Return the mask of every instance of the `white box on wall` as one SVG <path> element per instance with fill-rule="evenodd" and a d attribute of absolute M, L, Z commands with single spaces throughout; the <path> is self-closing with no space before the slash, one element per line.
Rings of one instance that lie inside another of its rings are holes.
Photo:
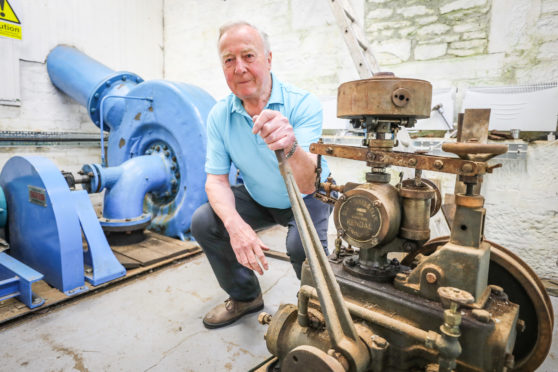
<path fill-rule="evenodd" d="M 490 87 L 467 88 L 463 103 L 463 110 L 470 108 L 491 108 L 489 129 L 504 130 L 518 129 L 524 131 L 556 131 L 558 118 L 558 82 L 520 86 Z"/>

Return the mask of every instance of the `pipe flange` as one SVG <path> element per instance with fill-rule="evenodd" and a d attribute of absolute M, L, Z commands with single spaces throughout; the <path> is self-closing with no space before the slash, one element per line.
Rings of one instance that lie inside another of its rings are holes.
<path fill-rule="evenodd" d="M 178 192 L 181 177 L 180 168 L 175 151 L 170 145 L 163 141 L 155 141 L 149 146 L 145 152 L 145 155 L 160 156 L 168 167 L 170 175 L 169 183 L 170 185 L 170 190 L 158 191 L 160 192 L 155 191 L 151 192 L 146 195 L 146 202 L 148 206 L 153 207 L 151 206 L 161 207 L 169 203 L 174 200 Z"/>
<path fill-rule="evenodd" d="M 103 231 L 108 232 L 123 232 L 141 230 L 145 229 L 149 225 L 151 221 L 151 214 L 143 214 L 139 216 L 134 218 L 118 219 L 109 219 L 102 217 L 98 219 L 102 227 Z"/>
<path fill-rule="evenodd" d="M 96 126 L 100 127 L 100 106 L 102 98 L 110 93 L 116 83 L 130 85 L 130 89 L 134 86 L 143 82 L 144 80 L 138 75 L 134 73 L 126 71 L 119 71 L 109 76 L 100 82 L 90 95 L 86 107 L 91 119 Z M 110 132 L 110 127 L 107 127 L 102 129 Z"/>

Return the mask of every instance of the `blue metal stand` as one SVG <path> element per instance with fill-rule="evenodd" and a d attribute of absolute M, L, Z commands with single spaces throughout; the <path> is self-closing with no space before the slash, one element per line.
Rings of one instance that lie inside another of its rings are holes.
<path fill-rule="evenodd" d="M 117 277 L 125 275 L 125 271 L 113 255 L 102 232 L 86 192 L 71 192 L 63 176 L 56 166 L 48 159 L 40 157 L 23 157 L 17 156 L 10 159 L 5 165 L 0 175 L 0 185 L 5 191 L 9 213 L 10 252 L 13 257 L 44 274 L 44 281 L 68 295 L 73 295 L 86 290 L 84 278 L 96 285 L 109 281 Z M 82 241 L 82 226 L 88 245 L 88 250 L 84 253 Z M 84 261 L 92 269 L 92 273 L 85 273 Z"/>
<path fill-rule="evenodd" d="M 71 193 L 73 201 L 88 248 L 84 253 L 84 261 L 86 266 L 85 273 L 85 280 L 95 286 L 102 284 L 123 276 L 126 274 L 126 270 L 118 261 L 113 254 L 100 225 L 88 195 L 86 191 L 80 190 Z"/>
<path fill-rule="evenodd" d="M 31 309 L 42 305 L 46 300 L 33 294 L 31 284 L 42 279 L 43 275 L 5 253 L 0 253 L 0 301 L 15 297 Z"/>

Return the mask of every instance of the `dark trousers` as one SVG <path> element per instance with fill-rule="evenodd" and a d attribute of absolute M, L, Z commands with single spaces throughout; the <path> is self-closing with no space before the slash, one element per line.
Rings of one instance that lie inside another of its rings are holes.
<path fill-rule="evenodd" d="M 257 297 L 261 291 L 258 280 L 254 272 L 238 263 L 230 242 L 228 233 L 219 217 L 215 213 L 208 202 L 198 208 L 192 217 L 191 232 L 204 251 L 222 289 L 226 291 L 232 299 L 239 301 L 250 301 Z M 300 279 L 302 264 L 306 257 L 291 208 L 281 209 L 264 207 L 253 200 L 243 185 L 232 186 L 233 193 L 235 197 L 236 209 L 245 222 L 255 230 L 279 224 L 288 227 L 286 242 L 287 253 L 298 278 Z M 327 256 L 327 236 L 328 220 L 332 210 L 331 206 L 319 201 L 309 194 L 304 200 Z"/>

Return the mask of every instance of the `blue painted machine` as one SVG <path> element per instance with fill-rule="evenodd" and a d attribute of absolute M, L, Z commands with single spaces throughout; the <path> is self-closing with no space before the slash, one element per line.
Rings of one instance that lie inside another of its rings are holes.
<path fill-rule="evenodd" d="M 34 280 L 40 280 L 43 274 L 45 282 L 71 296 L 87 289 L 84 280 L 96 286 L 125 275 L 125 268 L 115 259 L 104 234 L 130 236 L 146 228 L 173 237 L 186 240 L 193 212 L 207 200 L 205 188 L 206 117 L 216 101 L 204 91 L 191 85 L 160 80 L 144 82 L 142 78 L 130 72 L 115 72 L 71 47 L 60 45 L 51 51 L 47 59 L 47 70 L 54 85 L 87 108 L 92 120 L 101 130 L 101 164 L 85 164 L 77 175 L 60 172 L 50 160 L 40 157 L 13 157 L 6 163 L 0 174 L 0 185 L 6 194 L 8 239 L 10 246 L 10 255 L 7 260 L 0 259 L 0 275 L 15 261 L 32 271 L 27 272 L 19 266 L 19 273 Z M 87 193 L 96 193 L 105 191 L 102 217 L 97 219 Z M 38 301 L 33 302 L 29 283 L 24 303 L 37 306 Z M 109 131 L 106 162 L 103 141 L 103 130 Z M 2 292 L 2 276 L 0 276 L 0 300 L 12 295 Z M 6 216 L 0 210 L 0 222 Z M 74 190 L 79 183 L 84 190 Z M 87 244 L 84 249 L 82 232 Z"/>
<path fill-rule="evenodd" d="M 108 169 L 96 164 L 84 166 L 83 175 L 89 178 L 87 189 L 91 192 L 99 192 L 106 188 L 102 225 L 109 228 L 134 229 L 143 227 L 148 223 L 149 229 L 173 237 L 184 239 L 189 228 L 193 212 L 206 201 L 205 187 L 206 118 L 215 101 L 211 96 L 201 89 L 191 85 L 160 80 L 144 82 L 139 76 L 128 72 L 115 72 L 71 47 L 59 46 L 52 50 L 47 59 L 48 73 L 54 85 L 86 107 L 93 122 L 102 129 L 110 132 L 107 151 Z M 134 185 L 134 177 L 128 173 L 138 171 L 137 178 L 150 174 L 149 184 Z M 133 165 L 122 164 L 133 158 Z M 120 169 L 110 169 L 122 165 Z M 127 179 L 119 181 L 119 176 Z"/>

